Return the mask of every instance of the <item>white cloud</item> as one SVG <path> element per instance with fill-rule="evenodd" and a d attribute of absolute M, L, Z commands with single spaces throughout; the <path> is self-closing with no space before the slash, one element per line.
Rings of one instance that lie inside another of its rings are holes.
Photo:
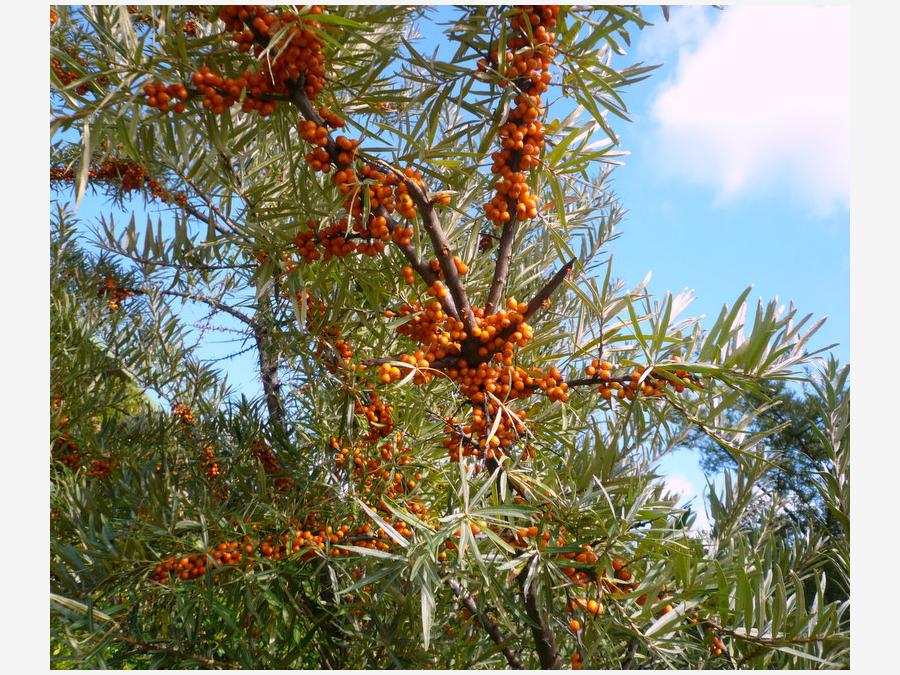
<path fill-rule="evenodd" d="M 675 78 L 662 86 L 651 106 L 655 124 L 654 143 L 666 167 L 690 181 L 717 187 L 721 200 L 776 187 L 781 198 L 791 198 L 821 214 L 848 203 L 850 178 L 849 51 L 849 8 L 840 6 L 742 6 L 727 7 L 713 23 L 699 12 L 680 13 L 669 39 L 682 41 Z M 673 44 L 656 36 L 648 49 L 672 51 Z M 660 24 L 653 33 L 666 31 L 666 24 Z"/>

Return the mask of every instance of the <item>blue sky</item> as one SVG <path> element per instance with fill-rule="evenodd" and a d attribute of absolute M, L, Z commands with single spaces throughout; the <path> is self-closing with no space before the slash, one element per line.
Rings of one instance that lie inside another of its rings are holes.
<path fill-rule="evenodd" d="M 838 7 L 744 6 L 718 10 L 708 7 L 673 7 L 669 23 L 651 9 L 648 15 L 657 24 L 636 36 L 630 57 L 662 65 L 650 79 L 635 85 L 625 97 L 634 123 L 617 127 L 623 148 L 631 153 L 614 173 L 614 187 L 628 211 L 620 238 L 613 245 L 617 273 L 634 283 L 652 270 L 651 292 L 692 288 L 698 298 L 685 313 L 715 317 L 723 303 L 732 301 L 748 284 L 754 287 L 751 298 L 792 300 L 802 313 L 829 317 L 811 347 L 839 343 L 832 352 L 845 363 L 850 359 L 849 176 L 849 9 Z M 693 451 L 684 450 L 666 457 L 660 466 L 671 487 L 688 499 L 702 493 L 706 483 Z"/>
<path fill-rule="evenodd" d="M 731 303 L 746 286 L 753 285 L 752 299 L 793 301 L 801 312 L 829 318 L 811 347 L 839 343 L 833 351 L 843 362 L 849 362 L 849 297 L 849 11 L 840 7 L 782 6 L 737 6 L 722 11 L 709 7 L 676 6 L 667 24 L 657 8 L 647 8 L 647 16 L 656 24 L 635 35 L 629 52 L 619 63 L 636 60 L 664 65 L 624 94 L 633 122 L 614 121 L 622 149 L 630 153 L 613 173 L 613 185 L 628 213 L 620 229 L 622 236 L 611 245 L 615 272 L 633 286 L 651 272 L 650 291 L 657 295 L 690 287 L 698 298 L 685 313 L 715 318 L 723 303 Z M 665 458 L 660 466 L 671 487 L 688 499 L 703 493 L 705 480 L 692 451 L 680 451 Z M 259 394 L 254 352 L 221 362 L 235 388 L 252 396 Z M 208 334 L 202 354 L 209 358 L 224 357 L 242 348 L 230 335 Z M 101 213 L 101 201 L 87 196 L 78 215 L 89 223 Z M 204 308 L 185 306 L 188 322 L 201 321 Z M 145 217 L 141 204 L 134 202 L 139 225 Z M 216 325 L 229 325 L 217 317 Z"/>

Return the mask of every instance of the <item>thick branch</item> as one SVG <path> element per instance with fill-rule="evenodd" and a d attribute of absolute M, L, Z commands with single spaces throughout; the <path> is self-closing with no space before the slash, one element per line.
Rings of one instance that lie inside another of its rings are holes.
<path fill-rule="evenodd" d="M 479 609 L 473 598 L 467 593 L 457 581 L 449 578 L 448 583 L 455 594 L 472 614 L 476 617 L 493 642 L 500 647 L 510 667 L 514 669 L 524 669 L 524 665 L 518 655 L 507 644 L 507 638 L 502 635 L 497 625 L 485 616 Z"/>
<path fill-rule="evenodd" d="M 285 412 L 280 392 L 280 378 L 278 372 L 278 362 L 268 329 L 261 323 L 240 311 L 216 299 L 200 294 L 195 295 L 175 290 L 159 290 L 161 294 L 183 298 L 194 301 L 201 302 L 226 313 L 240 320 L 252 329 L 259 357 L 260 376 L 262 384 L 270 421 L 283 429 L 284 425 Z M 146 294 L 146 290 L 136 288 L 135 293 Z M 264 311 L 268 304 L 264 301 L 260 306 L 260 310 Z"/>
<path fill-rule="evenodd" d="M 511 218 L 503 225 L 494 272 L 485 309 L 485 313 L 489 315 L 496 312 L 501 297 L 508 277 L 512 254 L 512 250 L 518 221 L 517 217 L 514 213 Z"/>
<path fill-rule="evenodd" d="M 465 287 L 460 278 L 453 259 L 451 246 L 437 217 L 433 202 L 428 198 L 421 186 L 407 178 L 406 183 L 412 198 L 419 210 L 423 224 L 429 237 L 443 273 L 444 279 L 459 311 L 459 317 L 463 322 L 468 333 L 473 333 L 476 326 L 475 318 L 470 306 Z"/>
<path fill-rule="evenodd" d="M 557 670 L 562 668 L 562 661 L 554 635 L 547 620 L 538 603 L 538 599 L 534 583 L 527 588 L 525 586 L 529 570 L 536 563 L 536 557 L 532 557 L 529 563 L 518 576 L 524 599 L 526 612 L 530 620 L 532 634 L 542 669 L 548 669 Z"/>
<path fill-rule="evenodd" d="M 419 275 L 428 286 L 431 286 L 438 278 L 430 266 L 422 261 L 416 253 L 414 247 L 410 244 L 400 244 L 396 244 L 408 261 L 410 265 Z M 439 299 L 446 313 L 451 316 L 459 319 L 459 314 L 452 294 Z M 392 232 L 397 226 L 396 222 L 391 219 L 384 208 L 379 206 L 375 213 L 386 218 L 389 230 Z"/>
<path fill-rule="evenodd" d="M 538 291 L 528 302 L 528 307 L 523 316 L 523 320 L 526 321 L 540 309 L 541 309 L 545 301 L 550 298 L 572 269 L 575 263 L 575 259 L 572 259 L 560 268 L 548 282 L 545 286 Z"/>

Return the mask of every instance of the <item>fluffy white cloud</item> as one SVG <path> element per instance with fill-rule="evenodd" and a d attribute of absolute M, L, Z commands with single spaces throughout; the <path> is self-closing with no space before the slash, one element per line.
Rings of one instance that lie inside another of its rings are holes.
<path fill-rule="evenodd" d="M 773 188 L 821 213 L 848 204 L 850 177 L 850 103 L 849 8 L 840 6 L 774 6 L 745 5 L 728 7 L 711 21 L 708 14 L 696 9 L 674 15 L 671 33 L 663 39 L 667 24 L 658 25 L 648 46 L 640 48 L 646 53 L 670 52 L 681 41 L 675 77 L 661 87 L 652 104 L 656 145 L 665 166 L 688 180 L 714 186 L 722 199 Z"/>

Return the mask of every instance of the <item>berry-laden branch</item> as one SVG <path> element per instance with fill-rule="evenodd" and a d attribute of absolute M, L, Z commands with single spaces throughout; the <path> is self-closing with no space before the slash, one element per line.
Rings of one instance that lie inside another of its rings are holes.
<path fill-rule="evenodd" d="M 270 53 L 256 72 L 246 71 L 236 78 L 224 78 L 205 65 L 191 77 L 194 88 L 181 84 L 165 85 L 157 81 L 144 85 L 147 104 L 166 112 L 175 99 L 174 112 L 184 112 L 188 99 L 203 96 L 203 106 L 216 114 L 222 114 L 241 98 L 244 112 L 254 111 L 264 117 L 271 115 L 281 102 L 289 102 L 299 109 L 304 119 L 298 127 L 302 138 L 316 147 L 305 157 L 314 170 L 329 173 L 336 168 L 331 181 L 344 196 L 349 219 L 320 231 L 314 222 L 294 240 L 305 262 L 321 257 L 320 248 L 325 249 L 325 257 L 344 256 L 354 252 L 374 255 L 382 251 L 387 240 L 395 242 L 417 271 L 424 271 L 411 246 L 412 227 L 397 225 L 389 228 L 384 214 L 395 210 L 409 220 L 415 216 L 417 203 L 423 208 L 422 218 L 440 260 L 449 248 L 420 175 L 411 169 L 402 172 L 380 160 L 362 159 L 361 177 L 354 170 L 359 142 L 340 136 L 334 139 L 327 129 L 343 127 L 344 120 L 325 108 L 314 108 L 315 97 L 324 89 L 326 79 L 322 44 L 315 32 L 322 26 L 313 18 L 324 10 L 323 6 L 312 6 L 303 15 L 287 11 L 271 12 L 262 6 L 229 6 L 221 10 L 219 17 L 231 31 L 240 51 L 253 51 L 259 58 L 267 47 Z M 450 316 L 461 318 L 459 308 L 469 306 L 465 291 L 453 267 L 451 254 L 442 267 L 451 292 L 447 294 L 430 273 L 423 276 Z M 269 37 L 287 27 L 285 42 L 277 49 L 271 49 Z M 370 242 L 360 244 L 345 236 L 351 221 L 356 238 Z M 365 218 L 363 190 L 367 190 L 371 209 Z M 462 311 L 465 322 L 472 324 L 471 311 Z"/>
<path fill-rule="evenodd" d="M 423 182 L 380 160 L 362 159 L 366 166 L 375 171 L 381 171 L 401 182 L 417 208 L 450 291 L 449 297 L 439 293 L 436 294 L 450 315 L 462 320 L 469 331 L 474 327 L 474 318 L 465 289 L 453 259 L 452 249 L 435 211 L 434 202 L 428 196 Z M 317 141 L 334 164 L 346 168 L 341 162 L 340 149 L 329 133 L 319 134 L 318 129 L 325 129 L 324 122 L 309 100 L 301 82 L 291 86 L 291 100 L 308 122 L 316 123 Z M 437 279 L 433 272 L 427 272 L 407 239 L 397 242 L 402 252 L 429 287 L 433 287 Z M 380 204 L 377 211 L 380 217 L 388 219 L 387 209 Z M 398 230 L 398 225 L 393 224 L 388 227 L 392 233 Z M 307 126 L 303 129 L 313 129 Z"/>
<path fill-rule="evenodd" d="M 538 205 L 536 198 L 530 194 L 526 179 L 526 171 L 539 165 L 544 142 L 543 124 L 539 120 L 543 110 L 541 95 L 548 89 L 551 78 L 549 69 L 556 52 L 552 44 L 559 10 L 558 6 L 536 6 L 531 8 L 521 9 L 512 15 L 509 22 L 513 35 L 508 42 L 506 78 L 511 79 L 518 92 L 514 107 L 509 113 L 506 123 L 500 128 L 501 150 L 493 154 L 492 173 L 499 175 L 495 195 L 484 207 L 486 215 L 491 222 L 503 225 L 495 268 L 486 303 L 486 313 L 493 313 L 498 307 L 507 279 L 518 222 L 537 217 Z M 488 63 L 483 59 L 479 64 L 479 70 L 487 70 Z M 499 54 L 492 52 L 492 61 L 496 64 Z"/>
<path fill-rule="evenodd" d="M 538 203 L 526 184 L 526 171 L 539 165 L 545 134 L 541 121 L 542 94 L 548 89 L 559 7 L 549 6 L 519 7 L 508 13 L 511 36 L 504 79 L 518 89 L 515 105 L 499 132 L 503 148 L 493 154 L 496 194 L 484 209 L 489 220 L 505 226 L 486 307 L 471 307 L 461 278 L 469 268 L 453 254 L 434 207 L 444 199 L 431 198 L 420 173 L 408 168 L 402 171 L 377 158 L 363 157 L 357 152 L 360 141 L 330 134 L 345 124 L 343 118 L 323 107 L 316 109 L 315 98 L 326 86 L 325 59 L 316 16 L 324 10 L 318 5 L 300 14 L 286 11 L 272 12 L 261 6 L 229 6 L 218 14 L 242 51 L 266 57 L 257 69 L 229 80 L 204 66 L 192 76 L 193 91 L 182 85 L 146 84 L 147 103 L 166 111 L 172 96 L 178 97 L 177 112 L 190 97 L 203 96 L 203 106 L 219 114 L 241 99 L 243 110 L 266 116 L 285 101 L 297 108 L 303 118 L 298 127 L 300 136 L 315 147 L 305 157 L 314 171 L 331 174 L 331 181 L 343 196 L 347 217 L 324 228 L 312 221 L 292 240 L 304 262 L 356 253 L 376 255 L 392 240 L 411 264 L 401 272 L 409 284 L 417 273 L 428 285 L 435 302 L 414 301 L 384 314 L 411 318 L 396 331 L 422 345 L 419 349 L 378 365 L 378 380 L 384 384 L 401 380 L 412 370 L 413 382 L 421 385 L 439 373 L 456 383 L 473 408 L 471 424 L 459 424 L 464 435 L 455 434 L 456 419 L 449 420 L 447 448 L 451 458 L 472 454 L 487 459 L 498 457 L 523 438 L 525 412 L 511 412 L 506 405 L 541 390 L 552 400 L 567 402 L 569 385 L 556 367 L 526 369 L 515 364 L 516 349 L 526 346 L 534 335 L 528 320 L 540 311 L 575 265 L 568 261 L 527 304 L 508 299 L 505 310 L 495 311 L 507 282 L 516 224 L 538 216 Z M 412 228 L 391 219 L 393 212 L 411 221 L 418 212 L 437 256 L 426 264 L 411 246 Z M 343 341 L 334 346 L 346 363 L 353 350 Z M 284 34 L 284 42 L 271 46 L 270 35 Z M 524 448 L 521 457 L 533 456 L 533 448 Z M 634 391 L 624 386 L 625 396 Z M 490 55 L 496 65 L 499 55 Z M 594 383 L 576 380 L 578 385 Z"/>

